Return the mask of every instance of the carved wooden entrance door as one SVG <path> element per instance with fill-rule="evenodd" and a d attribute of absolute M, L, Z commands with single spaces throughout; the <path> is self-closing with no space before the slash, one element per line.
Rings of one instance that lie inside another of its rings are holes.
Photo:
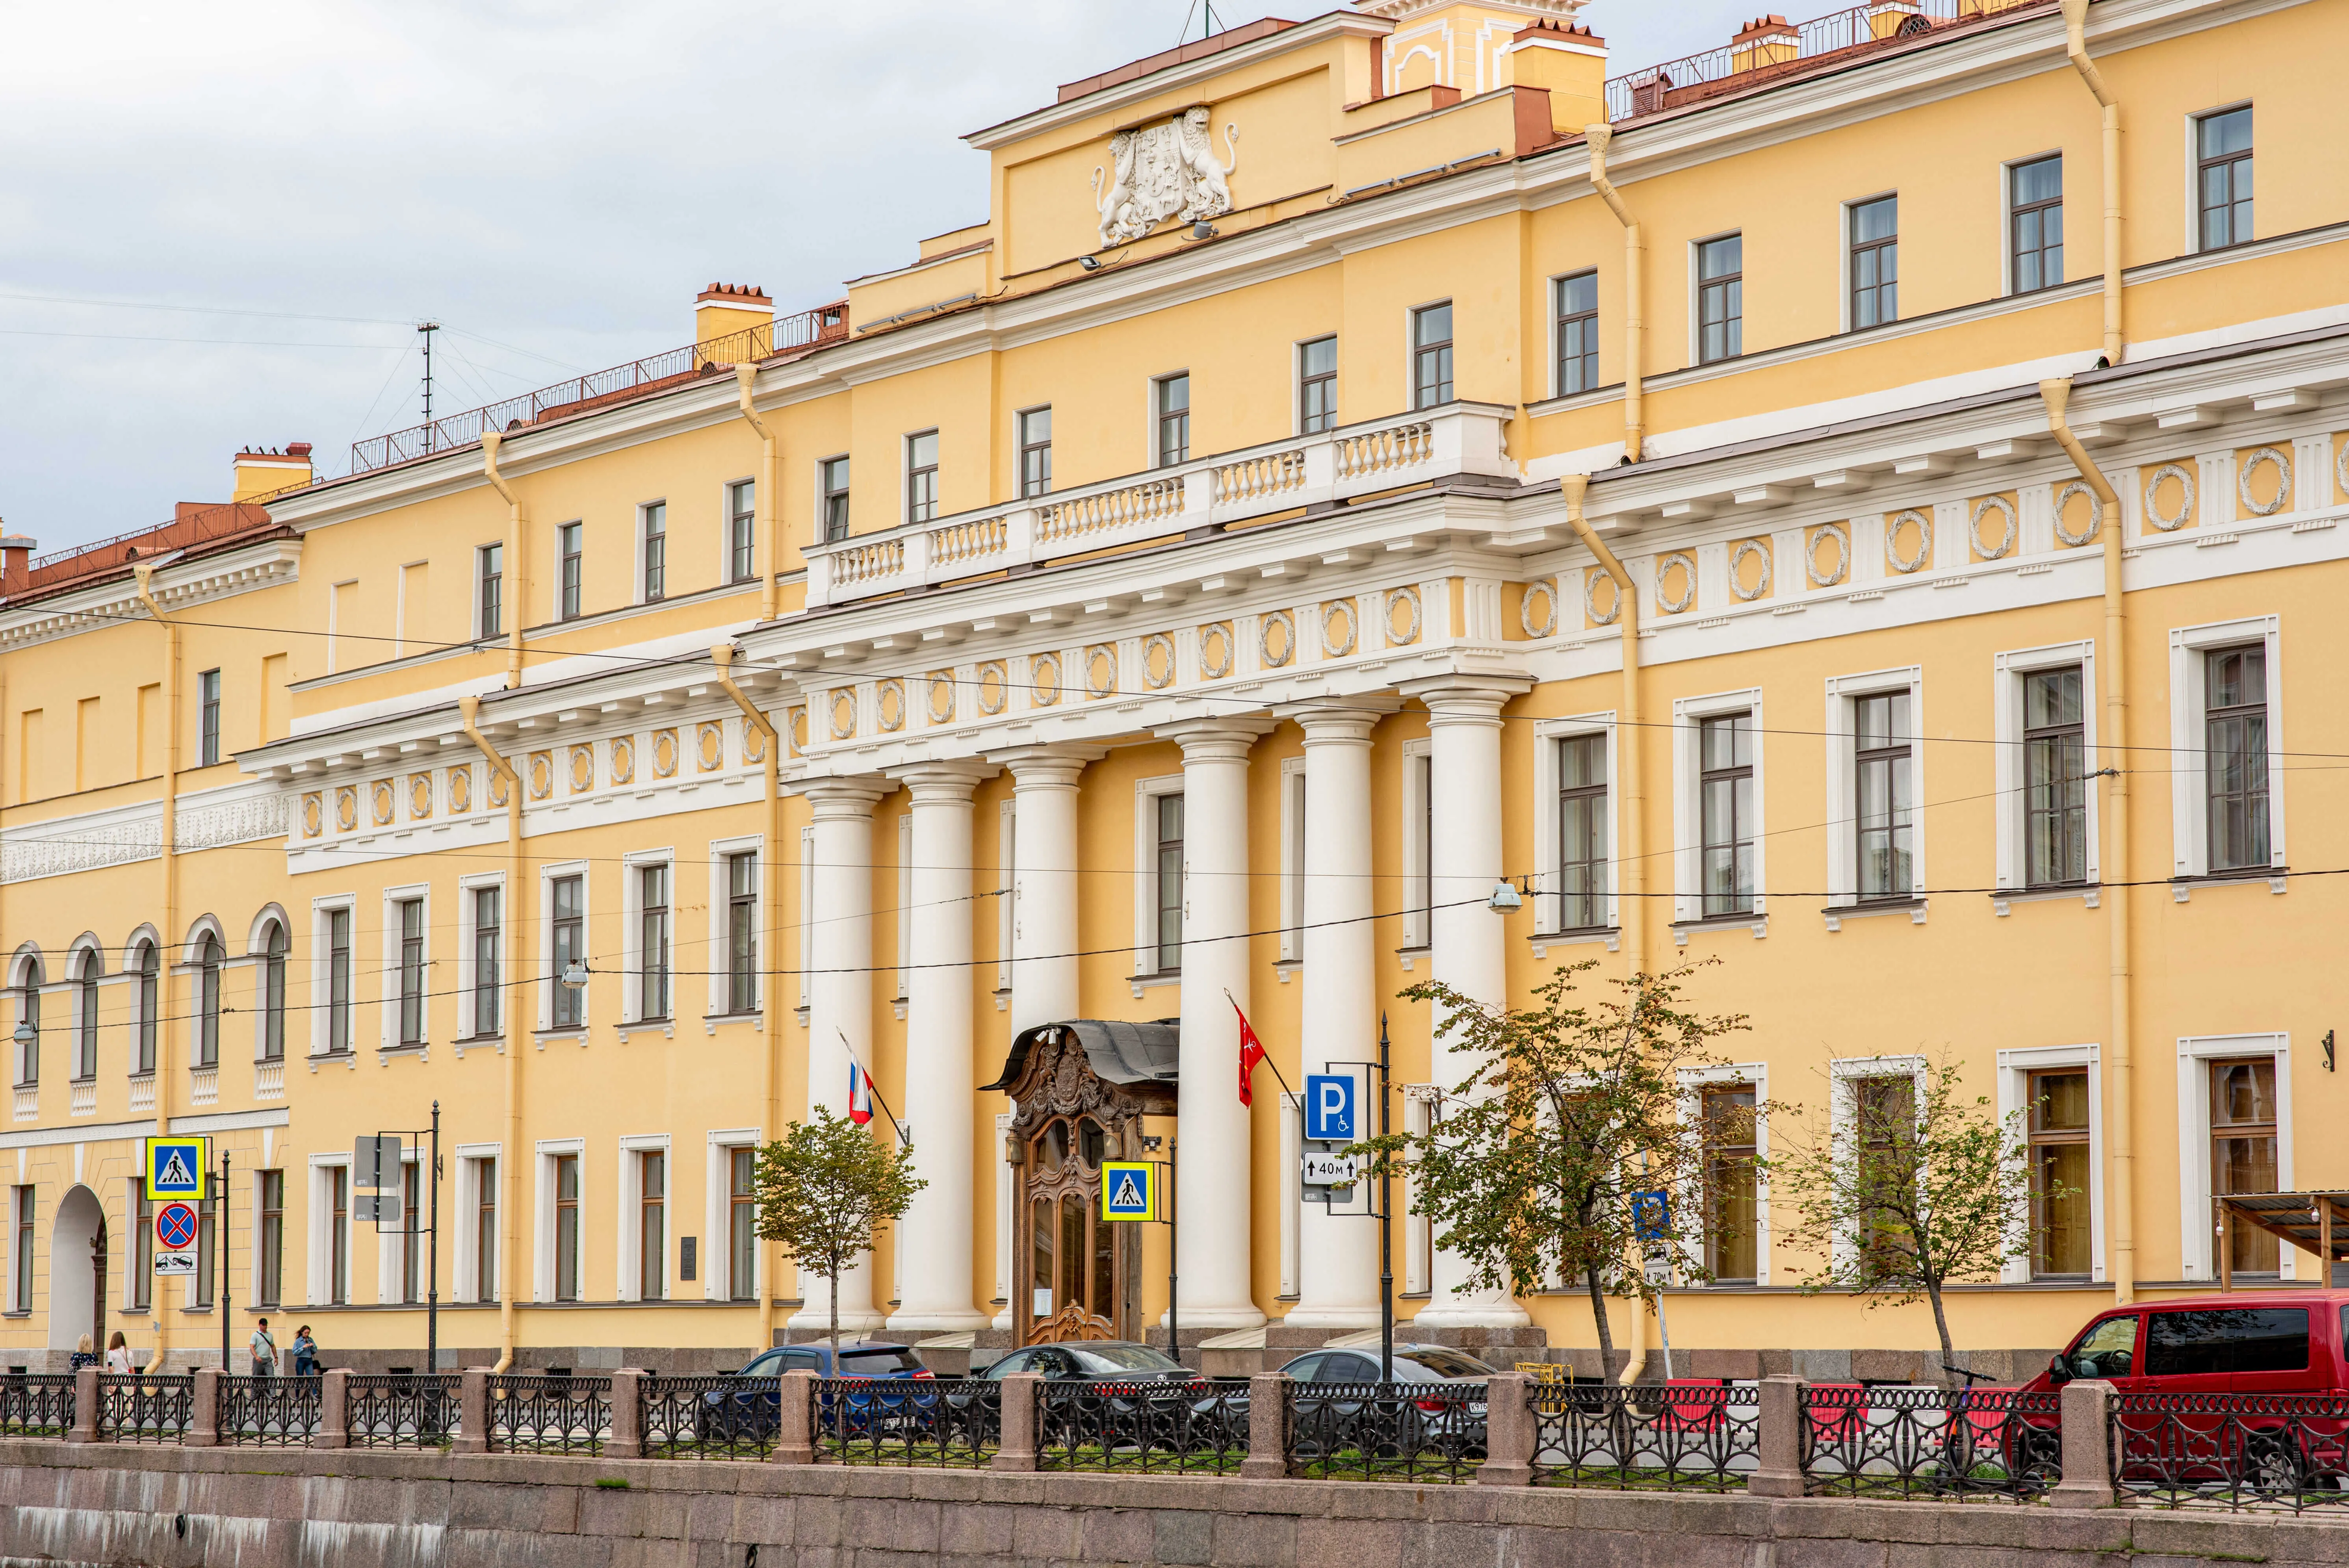
<path fill-rule="evenodd" d="M 1129 1226 L 1100 1219 L 1101 1163 L 1111 1155 L 1105 1129 L 1094 1118 L 1054 1116 L 1030 1137 L 1026 1160 L 1027 1264 L 1022 1302 L 1030 1323 L 1025 1341 L 1106 1340 L 1124 1337 L 1124 1297 L 1120 1265 Z"/>

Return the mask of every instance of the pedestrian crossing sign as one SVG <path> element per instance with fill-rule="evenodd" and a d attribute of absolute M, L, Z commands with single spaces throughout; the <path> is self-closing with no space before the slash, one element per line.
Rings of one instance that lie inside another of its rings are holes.
<path fill-rule="evenodd" d="M 208 1140 L 202 1137 L 150 1138 L 146 1144 L 145 1195 L 150 1201 L 186 1200 L 201 1202 L 207 1197 Z"/>
<path fill-rule="evenodd" d="M 1102 1219 L 1106 1222 L 1131 1222 L 1154 1221 L 1159 1218 L 1157 1167 L 1148 1162 L 1109 1161 L 1102 1164 Z"/>

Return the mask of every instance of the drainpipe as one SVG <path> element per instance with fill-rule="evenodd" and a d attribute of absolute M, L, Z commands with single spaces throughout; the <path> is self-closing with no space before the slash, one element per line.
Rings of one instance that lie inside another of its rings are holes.
<path fill-rule="evenodd" d="M 482 437 L 483 473 L 488 481 L 510 505 L 504 558 L 512 590 L 509 596 L 508 665 L 504 683 L 507 690 L 518 689 L 523 683 L 523 619 L 528 600 L 528 583 L 523 568 L 523 521 L 520 503 L 500 473 L 496 463 L 502 437 L 500 432 L 484 430 Z M 514 794 L 519 798 L 518 783 Z"/>
<path fill-rule="evenodd" d="M 508 962 L 506 995 L 501 1009 L 504 1035 L 502 1083 L 504 1134 L 500 1161 L 502 1276 L 499 1282 L 501 1308 L 501 1357 L 491 1370 L 502 1373 L 512 1367 L 516 1351 L 518 1277 L 516 1262 L 521 1256 L 520 1218 L 523 1200 L 520 1174 L 523 1147 L 521 1066 L 523 1022 L 518 1006 L 530 993 L 510 983 L 518 965 Z M 522 838 L 522 785 L 517 772 L 480 731 L 477 725 L 479 697 L 468 695 L 458 699 L 461 727 L 487 760 L 492 776 L 503 775 L 506 784 L 508 874 L 504 894 L 509 954 L 530 954 L 523 894 Z"/>
<path fill-rule="evenodd" d="M 780 778 L 784 746 L 774 727 L 736 683 L 730 671 L 738 652 L 731 644 L 719 644 L 709 650 L 719 683 L 740 709 L 746 724 L 757 729 L 763 738 L 768 766 L 763 778 L 767 820 L 767 851 L 764 856 L 766 911 L 771 933 L 778 931 L 777 913 L 781 910 L 781 847 L 785 841 Z M 781 995 L 771 971 L 760 993 L 766 1047 L 762 1070 L 764 1135 L 771 1140 L 780 1137 L 782 1036 Z M 766 1284 L 759 1290 L 760 1345 L 761 1351 L 774 1343 L 774 1283 L 780 1280 L 780 1254 L 772 1243 L 762 1243 L 762 1273 Z M 769 471 L 771 475 L 772 439 L 769 439 Z"/>
<path fill-rule="evenodd" d="M 154 1078 L 156 1134 L 166 1135 L 171 1128 L 173 1046 L 178 1022 L 170 1005 L 171 944 L 178 940 L 179 882 L 175 843 L 177 774 L 180 770 L 179 715 L 182 662 L 180 628 L 164 615 L 151 593 L 152 565 L 140 564 L 133 567 L 135 595 L 166 634 L 165 707 L 165 769 L 161 782 L 159 839 L 163 890 L 160 971 L 158 1001 L 162 1015 L 157 1031 L 157 1057 Z M 155 1307 L 156 1349 L 147 1371 L 159 1374 L 164 1369 L 169 1336 L 169 1314 L 160 1301 Z"/>
<path fill-rule="evenodd" d="M 1644 435 L 1641 368 L 1643 354 L 1643 242 L 1640 225 L 1635 222 L 1606 170 L 1606 154 L 1614 133 L 1609 124 L 1593 124 L 1586 127 L 1592 186 L 1623 226 L 1625 233 L 1625 316 L 1626 344 L 1624 409 L 1626 461 L 1636 463 L 1643 457 Z"/>
<path fill-rule="evenodd" d="M 1570 527 L 1616 584 L 1623 688 L 1617 727 L 1616 768 L 1621 836 L 1619 847 L 1619 923 L 1629 972 L 1635 977 L 1646 973 L 1644 800 L 1638 600 L 1630 574 L 1586 520 L 1584 507 L 1589 477 L 1571 474 L 1560 478 Z M 1647 1310 L 1642 1301 L 1630 1313 L 1627 1364 L 1620 1381 L 1627 1385 L 1638 1381 L 1647 1357 Z"/>
<path fill-rule="evenodd" d="M 2127 774 L 2127 630 L 2123 577 L 2123 525 L 2118 500 L 2111 485 L 2065 423 L 2065 410 L 2073 387 L 2069 379 L 2050 379 L 2040 385 L 2051 432 L 2093 491 L 2103 512 L 2104 638 L 2099 665 L 2104 690 L 2103 799 L 2106 846 L 2101 875 L 2109 901 L 2109 1042 L 2106 1062 L 2109 1076 L 2104 1121 L 2107 1144 L 2106 1204 L 2111 1226 L 2108 1273 L 2117 1303 L 2132 1302 L 2135 1289 L 2133 1099 L 2134 1062 L 2131 1004 L 2130 851 Z"/>
<path fill-rule="evenodd" d="M 2119 106 L 2087 52 L 2084 30 L 2090 0 L 2062 0 L 2068 57 L 2100 107 L 2102 120 L 2102 170 L 2104 205 L 2103 251 L 2104 254 L 2104 354 L 2108 366 L 2121 365 L 2125 352 L 2121 247 L 2123 219 L 2121 172 L 2121 128 Z"/>
<path fill-rule="evenodd" d="M 755 550 L 763 552 L 764 560 L 758 567 L 761 583 L 761 622 L 771 622 L 776 618 L 781 546 L 774 500 L 777 480 L 778 448 L 775 435 L 754 409 L 753 387 L 757 373 L 756 365 L 736 365 L 740 413 L 759 435 L 762 443 L 761 470 L 756 496 Z"/>

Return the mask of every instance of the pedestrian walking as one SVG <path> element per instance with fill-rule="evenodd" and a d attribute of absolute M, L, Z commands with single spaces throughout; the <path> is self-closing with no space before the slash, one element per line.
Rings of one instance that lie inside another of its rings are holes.
<path fill-rule="evenodd" d="M 317 1357 L 317 1348 L 310 1326 L 305 1325 L 297 1328 L 296 1336 L 292 1346 L 295 1375 L 305 1377 L 316 1376 L 319 1371 Z"/>
<path fill-rule="evenodd" d="M 268 1319 L 264 1316 L 260 1319 L 249 1340 L 253 1376 L 270 1377 L 276 1375 L 278 1357 L 277 1348 L 270 1331 Z"/>
<path fill-rule="evenodd" d="M 105 1369 L 109 1372 L 128 1375 L 132 1372 L 134 1368 L 124 1334 L 119 1328 L 111 1333 L 105 1358 Z"/>

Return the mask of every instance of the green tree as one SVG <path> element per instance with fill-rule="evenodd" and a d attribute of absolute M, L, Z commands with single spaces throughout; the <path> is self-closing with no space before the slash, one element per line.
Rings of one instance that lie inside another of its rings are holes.
<path fill-rule="evenodd" d="M 913 1174 L 910 1145 L 885 1148 L 867 1129 L 819 1105 L 811 1121 L 792 1123 L 785 1138 L 767 1143 L 759 1150 L 755 1180 L 761 1237 L 785 1244 L 799 1266 L 826 1281 L 829 1309 L 828 1336 L 836 1374 L 839 1345 L 838 1286 L 841 1277 L 872 1249 L 876 1227 L 901 1218 L 914 1195 L 928 1184 Z"/>
<path fill-rule="evenodd" d="M 1437 1034 L 1472 1069 L 1444 1099 L 1431 1131 L 1370 1140 L 1352 1150 L 1371 1157 L 1372 1173 L 1410 1174 L 1413 1205 L 1438 1227 L 1437 1243 L 1466 1259 L 1474 1272 L 1464 1288 L 1507 1288 L 1520 1296 L 1534 1294 L 1553 1279 L 1580 1279 L 1588 1292 L 1603 1364 L 1612 1356 L 1607 1296 L 1649 1298 L 1655 1292 L 1639 1264 L 1640 1252 L 1662 1249 L 1682 1278 L 1706 1278 L 1702 1252 L 1686 1218 L 1657 1242 L 1640 1238 L 1630 1194 L 1646 1189 L 1687 1195 L 1702 1191 L 1721 1130 L 1685 1119 L 1683 1070 L 1717 1065 L 1709 1042 L 1746 1025 L 1743 1016 L 1705 1016 L 1684 1008 L 1681 985 L 1695 965 L 1609 982 L 1615 995 L 1587 1005 L 1574 997 L 1575 976 L 1597 965 L 1593 960 L 1560 969 L 1533 991 L 1535 1006 L 1516 1011 L 1487 1008 L 1437 981 L 1413 985 L 1400 995 L 1436 1007 Z"/>
<path fill-rule="evenodd" d="M 1940 1346 L 1943 1386 L 1954 1387 L 1954 1352 L 1942 1295 L 1950 1283 L 1994 1280 L 2008 1263 L 2030 1257 L 2034 1235 L 2044 1229 L 2042 1212 L 2075 1194 L 2060 1188 L 2034 1192 L 2024 1152 L 2024 1109 L 2001 1119 L 1987 1098 L 1964 1094 L 1961 1070 L 1945 1051 L 1939 1058 L 1872 1075 L 1831 1078 L 1826 1106 L 1773 1122 L 1771 1154 L 1764 1162 L 1773 1205 L 1792 1216 L 1776 1239 L 1799 1258 L 1806 1292 L 1848 1291 L 1860 1295 L 1870 1307 L 1930 1302 Z"/>

